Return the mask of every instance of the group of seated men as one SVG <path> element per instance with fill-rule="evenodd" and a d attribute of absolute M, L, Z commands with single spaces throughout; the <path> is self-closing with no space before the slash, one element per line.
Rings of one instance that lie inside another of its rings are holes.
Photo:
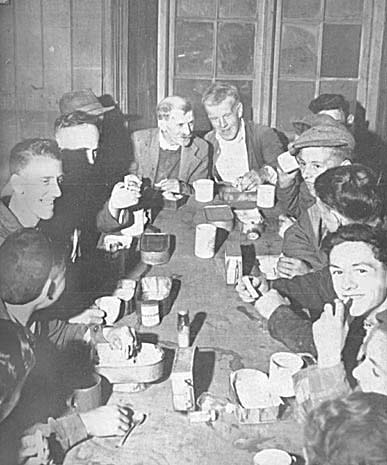
<path fill-rule="evenodd" d="M 381 421 L 373 426 L 376 430 L 386 422 L 387 360 L 384 354 L 387 341 L 387 236 L 384 231 L 383 162 L 373 170 L 356 161 L 367 162 L 367 153 L 357 156 L 355 139 L 347 126 L 351 121 L 347 105 L 341 96 L 324 94 L 313 101 L 309 107 L 315 114 L 295 124 L 300 134 L 286 147 L 276 130 L 245 120 L 237 87 L 226 83 L 214 83 L 204 93 L 202 102 L 213 128 L 203 139 L 195 135 L 193 107 L 184 97 L 168 96 L 156 108 L 158 127 L 134 132 L 132 136 L 133 161 L 129 161 L 121 180 L 112 186 L 107 181 L 99 161 L 104 155 L 99 145 L 99 129 L 103 115 L 112 107 L 103 107 L 90 90 L 71 92 L 61 98 L 61 115 L 55 123 L 55 139 L 29 139 L 19 143 L 11 150 L 9 193 L 0 203 L 0 323 L 1 363 L 0 418 L 5 431 L 12 431 L 9 414 L 19 400 L 21 389 L 36 360 L 39 376 L 53 383 L 52 376 L 39 360 L 48 343 L 63 351 L 70 341 L 92 342 L 106 340 L 130 356 L 138 341 L 133 328 L 100 328 L 105 312 L 92 306 L 70 321 L 40 317 L 41 311 L 55 304 L 64 292 L 66 277 L 76 262 L 93 256 L 99 233 L 116 232 L 131 225 L 147 190 L 192 194 L 195 179 L 209 178 L 250 191 L 265 183 L 276 184 L 277 205 L 283 216 L 284 228 L 283 252 L 278 262 L 279 279 L 268 281 L 257 269 L 252 271 L 252 283 L 259 292 L 259 299 L 253 298 L 241 280 L 236 289 L 243 301 L 253 303 L 256 309 L 268 322 L 270 334 L 295 352 L 310 352 L 318 363 L 301 371 L 295 378 L 295 390 L 301 419 L 305 419 L 311 409 L 319 407 L 309 416 L 305 449 L 310 465 L 321 463 L 383 463 L 363 460 L 361 454 L 371 454 L 370 447 L 360 447 L 367 437 L 353 435 L 352 446 L 338 450 L 337 441 L 324 445 L 329 434 L 311 435 L 312 428 L 330 428 L 332 411 L 358 409 L 370 410 L 376 397 L 349 393 L 354 388 L 367 393 L 378 393 Z M 0 463 L 28 462 L 37 458 L 36 427 L 53 450 L 59 445 L 62 452 L 86 437 L 124 434 L 130 423 L 127 409 L 120 405 L 109 405 L 78 415 L 47 419 L 41 413 L 41 424 L 26 432 L 13 452 L 7 447 L 0 448 L 6 456 Z M 287 172 L 278 166 L 277 157 L 287 150 L 297 162 L 297 169 Z M 386 459 L 386 429 L 372 443 L 376 453 Z M 35 339 L 35 355 L 31 348 L 31 337 Z M 128 173 L 132 175 L 127 183 L 122 180 Z"/>

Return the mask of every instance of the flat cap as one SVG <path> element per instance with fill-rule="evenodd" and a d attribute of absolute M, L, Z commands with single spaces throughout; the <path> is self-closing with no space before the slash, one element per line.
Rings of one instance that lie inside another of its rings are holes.
<path fill-rule="evenodd" d="M 347 147 L 353 150 L 355 145 L 355 141 L 352 135 L 349 131 L 343 124 L 336 122 L 336 124 L 329 122 L 329 124 L 320 124 L 312 127 L 301 134 L 293 143 L 293 148 L 297 151 L 303 148 L 312 147 Z"/>
<path fill-rule="evenodd" d="M 349 103 L 342 94 L 330 94 L 326 93 L 319 96 L 311 101 L 308 107 L 312 112 L 316 114 L 323 110 L 342 109 L 345 113 L 349 113 Z"/>

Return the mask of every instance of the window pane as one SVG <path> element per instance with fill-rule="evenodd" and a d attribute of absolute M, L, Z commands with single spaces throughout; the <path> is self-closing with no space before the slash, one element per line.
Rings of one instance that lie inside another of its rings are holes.
<path fill-rule="evenodd" d="M 361 25 L 350 25 L 324 24 L 322 56 L 321 76 L 326 77 L 358 77 L 360 43 L 361 29 Z"/>
<path fill-rule="evenodd" d="M 357 82 L 349 81 L 322 81 L 320 84 L 320 94 L 325 93 L 331 93 L 342 94 L 351 105 L 351 108 L 355 108 L 356 99 L 357 91 Z"/>
<path fill-rule="evenodd" d="M 208 17 L 215 18 L 216 12 L 216 0 L 177 0 L 177 16 L 185 16 Z"/>
<path fill-rule="evenodd" d="M 317 28 L 310 26 L 299 26 L 283 24 L 281 43 L 280 60 L 280 76 L 314 77 L 316 75 L 318 32 Z"/>
<path fill-rule="evenodd" d="M 277 117 L 276 128 L 283 132 L 294 133 L 294 129 L 292 125 L 292 121 L 304 116 L 309 113 L 308 106 L 309 102 L 314 98 L 314 83 L 310 82 L 305 82 L 283 81 L 280 80 L 278 85 L 277 104 Z"/>
<path fill-rule="evenodd" d="M 249 75 L 253 74 L 254 44 L 254 31 L 255 29 L 253 24 L 219 23 L 218 32 L 217 74 L 226 74 Z"/>
<path fill-rule="evenodd" d="M 331 19 L 346 19 L 348 20 L 359 19 L 362 17 L 364 0 L 327 0 L 326 6 L 325 17 Z"/>
<path fill-rule="evenodd" d="M 252 18 L 256 16 L 256 8 L 257 0 L 237 0 L 239 1 L 231 0 L 220 0 L 219 16 L 222 17 Z"/>
<path fill-rule="evenodd" d="M 182 21 L 178 21 L 176 25 L 176 44 L 175 48 L 176 58 L 175 65 L 176 73 L 190 73 L 211 75 L 213 64 L 213 23 L 203 23 Z"/>
<path fill-rule="evenodd" d="M 243 117 L 250 121 L 253 117 L 252 112 L 252 81 L 234 81 L 228 80 L 229 83 L 232 84 L 238 88 L 241 100 L 243 104 Z"/>
<path fill-rule="evenodd" d="M 176 79 L 174 82 L 174 94 L 187 98 L 193 104 L 195 119 L 195 131 L 203 132 L 207 132 L 211 129 L 211 125 L 208 119 L 204 108 L 201 102 L 202 96 L 207 87 L 211 84 L 211 80 L 204 80 Z"/>
<path fill-rule="evenodd" d="M 322 0 L 283 0 L 283 18 L 308 18 L 312 19 L 321 17 L 321 6 Z"/>

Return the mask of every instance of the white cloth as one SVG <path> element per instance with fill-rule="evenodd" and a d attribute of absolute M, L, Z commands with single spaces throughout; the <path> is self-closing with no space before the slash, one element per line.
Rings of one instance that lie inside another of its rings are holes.
<path fill-rule="evenodd" d="M 241 120 L 241 125 L 235 139 L 231 141 L 226 141 L 220 137 L 216 136 L 219 143 L 220 151 L 220 155 L 216 163 L 217 170 L 223 181 L 234 183 L 238 177 L 242 176 L 249 171 L 248 154 L 246 144 L 245 125 L 243 120 Z"/>

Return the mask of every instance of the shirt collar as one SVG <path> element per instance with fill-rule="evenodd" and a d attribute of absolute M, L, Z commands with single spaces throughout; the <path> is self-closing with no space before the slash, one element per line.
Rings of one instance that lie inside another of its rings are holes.
<path fill-rule="evenodd" d="M 177 151 L 180 147 L 180 145 L 176 144 L 175 145 L 173 144 L 168 143 L 161 130 L 159 130 L 159 140 L 160 148 L 163 150 L 168 150 Z"/>

